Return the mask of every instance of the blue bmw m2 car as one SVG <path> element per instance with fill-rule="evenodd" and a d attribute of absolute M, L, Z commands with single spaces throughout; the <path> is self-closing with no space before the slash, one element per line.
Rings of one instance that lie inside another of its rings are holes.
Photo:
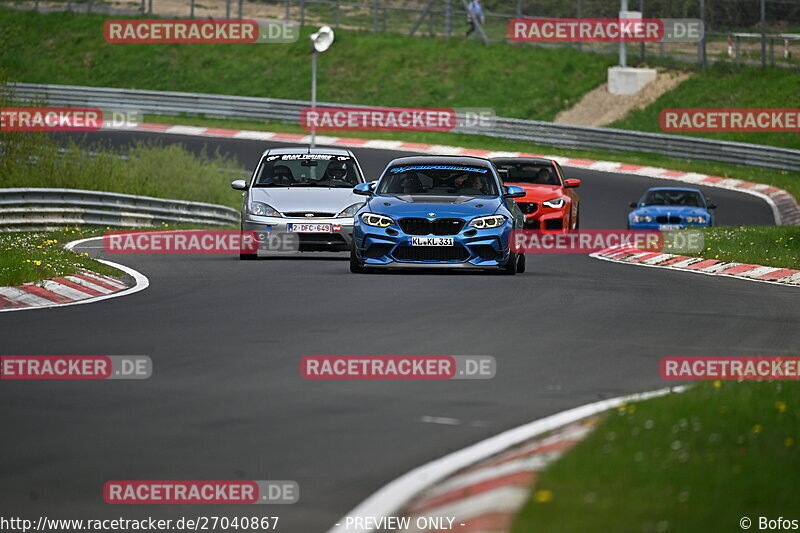
<path fill-rule="evenodd" d="M 699 189 L 672 187 L 649 188 L 642 196 L 638 202 L 632 202 L 629 206 L 635 209 L 628 215 L 628 229 L 657 230 L 672 230 L 690 227 L 709 227 L 715 225 L 715 219 L 710 210 L 717 207 L 713 203 L 709 203 Z"/>
<path fill-rule="evenodd" d="M 390 162 L 377 182 L 359 184 L 353 191 L 369 198 L 355 216 L 350 268 L 355 274 L 382 267 L 433 267 L 466 268 L 497 270 L 512 275 L 525 270 L 525 257 L 510 250 L 512 231 L 523 227 L 524 217 L 513 198 L 524 196 L 525 191 L 519 187 L 503 185 L 494 166 L 489 160 L 473 157 L 419 156 L 398 158 Z"/>

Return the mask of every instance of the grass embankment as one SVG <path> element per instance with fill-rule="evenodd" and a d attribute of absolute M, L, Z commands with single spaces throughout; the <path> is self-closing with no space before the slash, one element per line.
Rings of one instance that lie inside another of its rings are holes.
<path fill-rule="evenodd" d="M 238 208 L 242 198 L 229 189 L 231 180 L 241 177 L 242 172 L 236 169 L 237 165 L 233 160 L 216 155 L 204 154 L 194 155 L 179 145 L 160 146 L 150 143 L 137 143 L 123 150 L 99 146 L 81 147 L 71 142 L 64 151 L 59 151 L 61 147 L 40 134 L 0 132 L 0 140 L 6 148 L 6 155 L 0 161 L 0 187 L 38 187 L 84 189 L 214 203 Z"/>
<path fill-rule="evenodd" d="M 696 255 L 711 259 L 786 268 L 800 269 L 800 228 L 792 226 L 759 226 L 755 227 L 719 227 L 705 230 L 705 250 Z"/>
<path fill-rule="evenodd" d="M 626 406 L 608 414 L 596 430 L 547 470 L 537 479 L 534 493 L 515 521 L 512 533 L 547 532 L 563 533 L 620 532 L 668 532 L 697 533 L 740 531 L 739 520 L 749 516 L 756 531 L 759 516 L 799 518 L 790 514 L 800 508 L 800 492 L 796 491 L 800 462 L 800 386 L 790 382 L 716 382 L 702 384 L 685 392 Z"/>
<path fill-rule="evenodd" d="M 318 94 L 321 101 L 376 105 L 438 107 L 492 107 L 498 115 L 552 120 L 559 111 L 574 104 L 585 93 L 603 82 L 613 58 L 566 49 L 547 50 L 531 47 L 514 47 L 501 43 L 486 46 L 477 42 L 420 38 L 398 35 L 336 30 L 336 44 L 320 58 Z M 0 26 L 4 27 L 0 65 L 13 81 L 212 93 L 310 100 L 310 65 L 308 36 L 314 29 L 305 27 L 296 43 L 259 45 L 243 44 L 108 44 L 103 37 L 104 15 L 60 13 L 41 14 L 31 11 L 0 9 Z"/>
<path fill-rule="evenodd" d="M 613 56 L 581 52 L 568 48 L 549 49 L 497 43 L 490 45 L 460 39 L 410 38 L 401 34 L 337 30 L 336 44 L 320 59 L 319 96 L 321 101 L 388 106 L 491 107 L 501 116 L 552 121 L 558 112 L 577 102 L 583 94 L 606 81 L 606 68 L 616 62 Z M 296 99 L 309 98 L 310 74 L 307 36 L 314 28 L 304 28 L 298 43 L 263 45 L 254 53 L 253 45 L 109 44 L 102 37 L 103 14 L 48 13 L 0 9 L 0 26 L 6 28 L 0 38 L 5 52 L 0 58 L 0 69 L 6 69 L 11 79 L 18 81 L 213 93 Z M 695 71 L 689 80 L 651 105 L 616 124 L 620 127 L 659 132 L 659 111 L 671 107 L 800 107 L 800 83 L 796 72 L 788 69 L 766 69 L 720 64 L 704 72 Z M 723 133 L 706 135 L 718 138 L 800 148 L 800 133 Z"/>
<path fill-rule="evenodd" d="M 71 241 L 87 237 L 99 235 L 106 230 L 98 228 L 90 229 L 66 228 L 60 231 L 44 232 L 0 233 L 0 286 L 15 286 L 23 283 L 34 282 L 74 274 L 84 269 L 111 276 L 121 275 L 120 271 L 96 261 L 85 254 L 78 254 L 64 249 L 63 245 Z"/>
<path fill-rule="evenodd" d="M 796 70 L 780 69 L 762 69 L 754 67 L 738 67 L 728 64 L 715 64 L 705 73 L 696 73 L 675 89 L 665 94 L 644 109 L 633 111 L 624 119 L 609 126 L 642 131 L 660 132 L 659 116 L 662 109 L 679 108 L 800 108 L 800 76 Z M 685 135 L 776 146 L 800 149 L 800 133 L 770 132 L 692 133 Z"/>

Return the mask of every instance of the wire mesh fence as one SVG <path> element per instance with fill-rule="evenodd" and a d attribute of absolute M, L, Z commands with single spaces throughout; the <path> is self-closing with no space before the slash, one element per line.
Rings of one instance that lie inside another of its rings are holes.
<path fill-rule="evenodd" d="M 480 39 L 485 36 L 485 42 L 509 41 L 509 21 L 516 18 L 617 18 L 620 8 L 619 0 L 485 0 L 483 7 L 485 18 L 480 31 L 466 35 L 469 26 L 466 0 L 138 0 L 3 0 L 0 4 L 34 7 L 42 11 L 60 10 L 187 18 L 248 18 L 316 25 L 325 24 L 337 28 L 443 38 Z M 629 9 L 640 11 L 645 18 L 691 18 L 704 20 L 705 40 L 698 42 L 628 44 L 628 57 L 633 61 L 656 57 L 707 64 L 721 61 L 757 65 L 770 65 L 797 68 L 800 64 L 800 0 L 629 0 Z M 540 44 L 536 46 L 570 46 L 581 50 L 617 54 L 618 43 L 575 43 L 562 45 Z"/>

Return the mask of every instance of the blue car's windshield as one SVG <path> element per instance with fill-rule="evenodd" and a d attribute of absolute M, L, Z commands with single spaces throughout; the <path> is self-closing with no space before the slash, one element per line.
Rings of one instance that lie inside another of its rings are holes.
<path fill-rule="evenodd" d="M 646 193 L 644 197 L 640 202 L 640 206 L 659 206 L 657 205 L 670 206 L 705 207 L 705 203 L 701 195 L 695 191 L 677 190 L 651 190 Z"/>
<path fill-rule="evenodd" d="M 498 191 L 495 178 L 492 172 L 487 168 L 456 165 L 406 165 L 393 167 L 387 170 L 380 183 L 377 194 L 401 194 L 447 196 L 498 196 Z"/>

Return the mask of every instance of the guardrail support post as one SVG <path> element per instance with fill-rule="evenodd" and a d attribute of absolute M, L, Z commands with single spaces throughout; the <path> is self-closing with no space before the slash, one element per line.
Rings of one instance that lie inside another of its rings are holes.
<path fill-rule="evenodd" d="M 241 19 L 243 18 L 243 0 L 238 0 L 238 18 Z"/>
<path fill-rule="evenodd" d="M 448 39 L 451 37 L 452 27 L 452 19 L 451 21 L 452 13 L 452 9 L 451 0 L 445 0 L 445 18 L 444 22 L 445 28 L 445 38 Z"/>
<path fill-rule="evenodd" d="M 190 0 L 190 18 L 192 18 L 192 20 L 195 16 L 195 0 Z"/>
<path fill-rule="evenodd" d="M 378 31 L 378 0 L 373 0 L 373 33 L 377 33 Z"/>

